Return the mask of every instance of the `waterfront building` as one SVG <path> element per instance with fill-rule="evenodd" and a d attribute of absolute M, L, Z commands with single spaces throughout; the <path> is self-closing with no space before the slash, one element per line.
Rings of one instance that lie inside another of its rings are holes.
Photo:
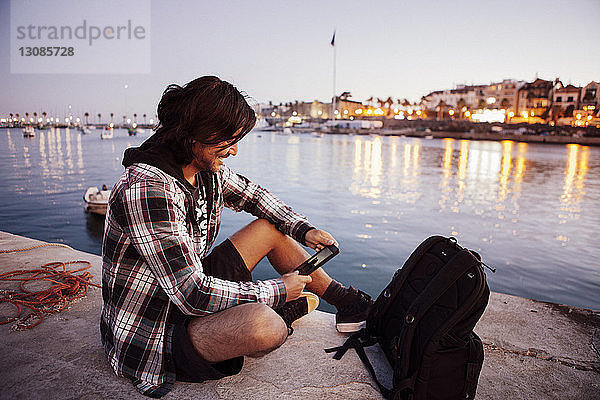
<path fill-rule="evenodd" d="M 505 79 L 500 82 L 492 83 L 483 89 L 483 94 L 487 109 L 503 109 L 508 113 L 512 112 L 516 114 L 517 110 L 516 108 L 518 101 L 517 93 L 525 85 L 525 81 L 519 81 L 511 79 Z"/>
<path fill-rule="evenodd" d="M 580 105 L 581 109 L 594 115 L 600 118 L 600 83 L 593 81 L 581 89 L 581 98 Z"/>
<path fill-rule="evenodd" d="M 570 84 L 564 87 L 560 81 L 556 86 L 552 98 L 552 104 L 550 116 L 552 121 L 556 121 L 560 118 L 572 118 L 575 110 L 579 108 L 581 88 Z"/>
<path fill-rule="evenodd" d="M 548 117 L 554 91 L 555 85 L 561 86 L 560 82 L 557 78 L 555 81 L 544 80 L 537 77 L 533 82 L 527 83 L 518 89 L 517 104 L 517 114 L 527 120 L 529 119 L 545 121 Z"/>

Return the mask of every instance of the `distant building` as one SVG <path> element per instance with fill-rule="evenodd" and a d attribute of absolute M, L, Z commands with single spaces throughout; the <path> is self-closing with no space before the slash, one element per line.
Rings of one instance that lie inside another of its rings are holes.
<path fill-rule="evenodd" d="M 357 117 L 362 115 L 362 112 L 357 113 L 357 109 L 363 111 L 364 107 L 362 103 L 357 101 L 341 98 L 338 96 L 336 99 L 336 109 L 338 113 L 335 118 L 346 119 L 353 117 Z"/>
<path fill-rule="evenodd" d="M 548 118 L 550 107 L 552 100 L 555 84 L 559 84 L 560 82 L 557 78 L 554 82 L 538 78 L 531 83 L 527 83 L 518 90 L 517 114 L 526 118 L 531 117 L 537 117 L 543 120 Z"/>
<path fill-rule="evenodd" d="M 484 100 L 486 104 L 486 108 L 499 109 L 504 109 L 507 113 L 511 111 L 515 113 L 517 112 L 518 92 L 526 83 L 523 81 L 519 81 L 510 79 L 506 79 L 501 82 L 492 83 L 483 89 Z"/>
<path fill-rule="evenodd" d="M 551 119 L 555 120 L 558 118 L 565 117 L 569 118 L 573 117 L 573 111 L 579 108 L 579 104 L 581 91 L 581 87 L 576 87 L 571 84 L 563 87 L 560 81 L 556 86 L 552 96 Z"/>
<path fill-rule="evenodd" d="M 581 93 L 580 108 L 586 112 L 596 116 L 600 118 L 600 83 L 593 81 L 581 89 Z"/>

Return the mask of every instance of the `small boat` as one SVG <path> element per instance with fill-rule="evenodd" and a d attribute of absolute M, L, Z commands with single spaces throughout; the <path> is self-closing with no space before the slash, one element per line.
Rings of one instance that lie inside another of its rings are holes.
<path fill-rule="evenodd" d="M 128 135 L 131 136 L 135 136 L 137 133 L 135 128 L 128 128 Z"/>
<path fill-rule="evenodd" d="M 83 126 L 80 127 L 80 130 L 82 134 L 87 134 L 91 133 L 91 131 L 88 126 L 83 125 Z"/>
<path fill-rule="evenodd" d="M 102 215 L 106 215 L 107 210 L 107 206 L 110 195 L 110 190 L 107 189 L 106 185 L 103 185 L 102 190 L 99 191 L 97 187 L 89 187 L 86 191 L 83 197 L 85 203 L 84 210 L 89 213 L 92 213 Z"/>
<path fill-rule="evenodd" d="M 104 130 L 101 132 L 101 139 L 112 139 L 113 137 L 113 128 L 109 128 Z"/>
<path fill-rule="evenodd" d="M 26 126 L 22 129 L 24 138 L 25 137 L 35 137 L 35 131 L 33 127 L 34 126 L 27 125 L 29 126 Z"/>

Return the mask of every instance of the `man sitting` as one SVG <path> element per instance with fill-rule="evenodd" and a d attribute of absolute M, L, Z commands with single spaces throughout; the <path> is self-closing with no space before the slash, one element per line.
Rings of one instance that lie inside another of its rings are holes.
<path fill-rule="evenodd" d="M 223 160 L 238 153 L 238 143 L 255 125 L 257 116 L 234 86 L 215 77 L 200 77 L 184 86 L 169 85 L 158 104 L 159 124 L 154 135 L 139 147 L 126 150 L 122 161 L 126 169 L 110 193 L 103 245 L 103 307 L 100 324 L 102 341 L 110 363 L 117 374 L 130 378 L 141 393 L 155 398 L 166 394 L 176 380 L 198 382 L 239 373 L 245 356 L 260 356 L 279 347 L 287 338 L 293 321 L 317 307 L 319 296 L 337 308 L 336 324 L 339 331 L 356 331 L 364 321 L 372 301 L 367 295 L 351 287 L 346 289 L 320 268 L 307 277 L 291 271 L 309 257 L 301 243 L 319 251 L 324 245 L 337 244 L 332 235 L 309 224 L 306 218 L 292 210 L 268 191 L 226 167 Z M 209 252 L 218 234 L 223 206 L 255 215 L 256 219 Z M 265 255 L 281 278 L 253 282 L 251 272 Z"/>

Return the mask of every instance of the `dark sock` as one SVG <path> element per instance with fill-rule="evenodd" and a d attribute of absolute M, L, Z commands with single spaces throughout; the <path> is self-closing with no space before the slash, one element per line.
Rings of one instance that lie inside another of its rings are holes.
<path fill-rule="evenodd" d="M 343 302 L 347 289 L 338 282 L 333 279 L 322 296 L 322 299 L 328 303 L 338 308 Z"/>

